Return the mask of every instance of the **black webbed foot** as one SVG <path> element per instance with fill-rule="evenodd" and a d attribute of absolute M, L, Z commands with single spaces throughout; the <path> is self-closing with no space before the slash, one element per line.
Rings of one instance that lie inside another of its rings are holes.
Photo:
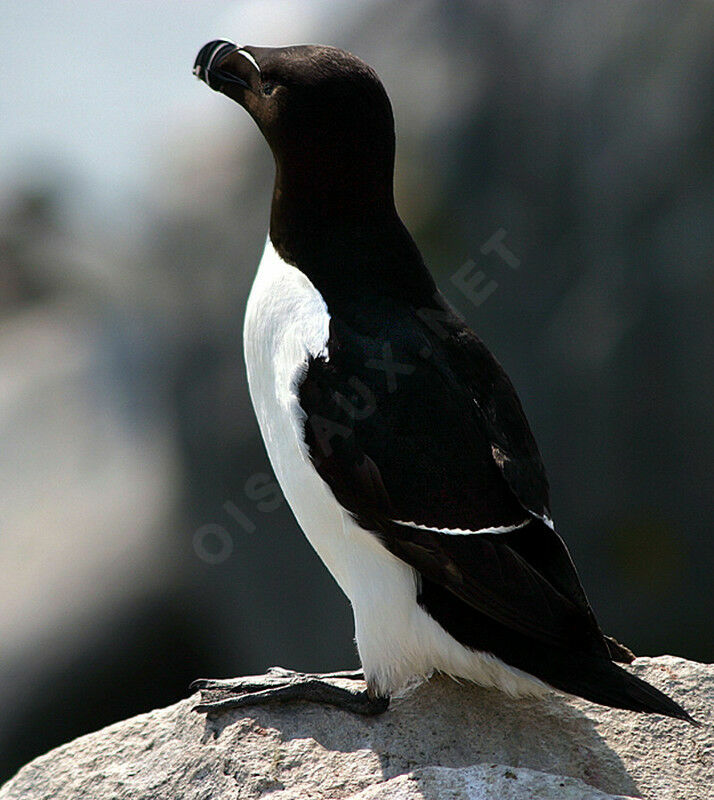
<path fill-rule="evenodd" d="M 321 674 L 301 673 L 273 666 L 266 676 L 254 676 L 231 679 L 198 679 L 191 684 L 191 689 L 201 690 L 201 702 L 194 707 L 194 711 L 210 714 L 218 714 L 231 709 L 257 705 L 304 701 L 329 705 L 363 715 L 377 715 L 387 710 L 390 698 L 376 696 L 368 690 L 356 691 L 331 683 L 332 679 L 363 681 L 362 671 L 349 671 Z"/>

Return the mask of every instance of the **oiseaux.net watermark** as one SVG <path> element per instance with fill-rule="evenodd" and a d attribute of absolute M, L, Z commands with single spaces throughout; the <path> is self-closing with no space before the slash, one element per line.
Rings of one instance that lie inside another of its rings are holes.
<path fill-rule="evenodd" d="M 273 476 L 263 472 L 255 472 L 246 480 L 240 505 L 229 499 L 222 506 L 223 522 L 207 522 L 195 530 L 192 541 L 194 552 L 199 559 L 208 565 L 219 565 L 229 560 L 234 551 L 234 539 L 230 529 L 237 529 L 248 535 L 257 532 L 259 516 L 274 512 L 285 503 L 281 489 Z M 468 259 L 449 278 L 450 283 L 474 306 L 481 307 L 499 288 L 499 282 L 478 267 L 474 259 Z M 381 358 L 369 358 L 364 367 L 383 372 L 388 394 L 396 392 L 401 378 L 411 375 L 416 369 L 415 365 L 395 360 L 391 342 L 383 342 Z M 356 375 L 348 378 L 348 384 L 360 397 L 363 402 L 359 407 L 340 396 L 338 403 L 353 421 L 364 420 L 377 410 L 376 396 Z M 346 437 L 352 434 L 352 427 L 312 414 L 307 421 L 315 435 L 323 458 L 332 454 L 331 439 L 336 436 Z M 482 256 L 496 256 L 512 270 L 517 270 L 522 262 L 506 244 L 507 230 L 500 227 L 479 249 Z M 446 312 L 432 308 L 417 309 L 417 315 L 438 337 L 447 335 L 439 320 Z M 426 346 L 419 353 L 420 358 L 427 359 L 433 354 Z"/>

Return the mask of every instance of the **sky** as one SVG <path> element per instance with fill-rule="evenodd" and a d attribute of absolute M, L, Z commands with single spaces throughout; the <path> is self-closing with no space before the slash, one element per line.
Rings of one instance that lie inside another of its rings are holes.
<path fill-rule="evenodd" d="M 319 34 L 328 37 L 330 26 L 364 5 L 346 0 L 253 0 L 225 3 L 196 0 L 123 0 L 114 3 L 103 0 L 21 0 L 0 0 L 0 152 L 0 194 L 16 183 L 54 174 L 79 182 L 88 197 L 100 204 L 121 204 L 142 193 L 169 131 L 200 125 L 222 112 L 221 99 L 193 78 L 191 70 L 199 46 L 214 38 L 228 38 L 244 44 L 278 45 L 305 41 Z"/>

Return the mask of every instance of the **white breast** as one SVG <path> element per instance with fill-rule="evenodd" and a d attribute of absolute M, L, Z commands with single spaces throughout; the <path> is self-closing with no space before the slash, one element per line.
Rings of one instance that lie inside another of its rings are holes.
<path fill-rule="evenodd" d="M 326 348 L 329 332 L 329 313 L 321 296 L 303 272 L 281 260 L 269 238 L 248 300 L 244 332 L 244 344 L 250 393 L 268 454 L 284 494 L 305 534 L 343 590 L 354 604 L 359 588 L 355 572 L 365 546 L 394 562 L 396 568 L 409 575 L 412 570 L 392 556 L 368 533 L 359 528 L 335 498 L 310 461 L 303 435 L 306 416 L 298 403 L 297 386 L 310 356 L 327 355 Z M 354 543 L 354 531 L 359 532 L 359 546 Z"/>
<path fill-rule="evenodd" d="M 244 329 L 244 344 L 250 393 L 268 455 L 285 496 L 304 533 L 351 602 L 355 617 L 356 641 L 367 681 L 381 693 L 391 694 L 413 676 L 429 674 L 436 669 L 516 694 L 537 692 L 543 684 L 489 656 L 463 647 L 429 616 L 416 602 L 417 574 L 413 569 L 387 551 L 374 535 L 359 527 L 342 507 L 311 464 L 303 437 L 305 415 L 298 402 L 297 384 L 310 356 L 329 355 L 326 350 L 329 333 L 329 313 L 321 295 L 302 272 L 282 260 L 268 239 L 248 301 Z"/>
<path fill-rule="evenodd" d="M 303 438 L 304 415 L 298 401 L 296 384 L 310 357 L 324 354 L 329 332 L 329 317 L 325 303 L 305 275 L 281 259 L 268 239 L 247 304 L 244 332 L 244 345 L 250 394 L 268 454 L 282 489 L 301 526 L 318 553 L 341 585 L 339 549 L 336 545 L 334 530 L 342 525 L 341 509 L 309 461 Z"/>

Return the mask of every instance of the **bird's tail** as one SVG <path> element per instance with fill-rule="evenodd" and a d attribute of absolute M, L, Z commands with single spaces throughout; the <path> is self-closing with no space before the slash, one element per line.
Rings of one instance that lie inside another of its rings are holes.
<path fill-rule="evenodd" d="M 633 675 L 612 662 L 603 659 L 594 663 L 590 662 L 581 669 L 576 665 L 561 686 L 556 687 L 597 703 L 612 707 L 648 713 L 657 713 L 686 721 L 694 725 L 701 725 L 688 712 L 672 699 L 645 681 Z"/>

